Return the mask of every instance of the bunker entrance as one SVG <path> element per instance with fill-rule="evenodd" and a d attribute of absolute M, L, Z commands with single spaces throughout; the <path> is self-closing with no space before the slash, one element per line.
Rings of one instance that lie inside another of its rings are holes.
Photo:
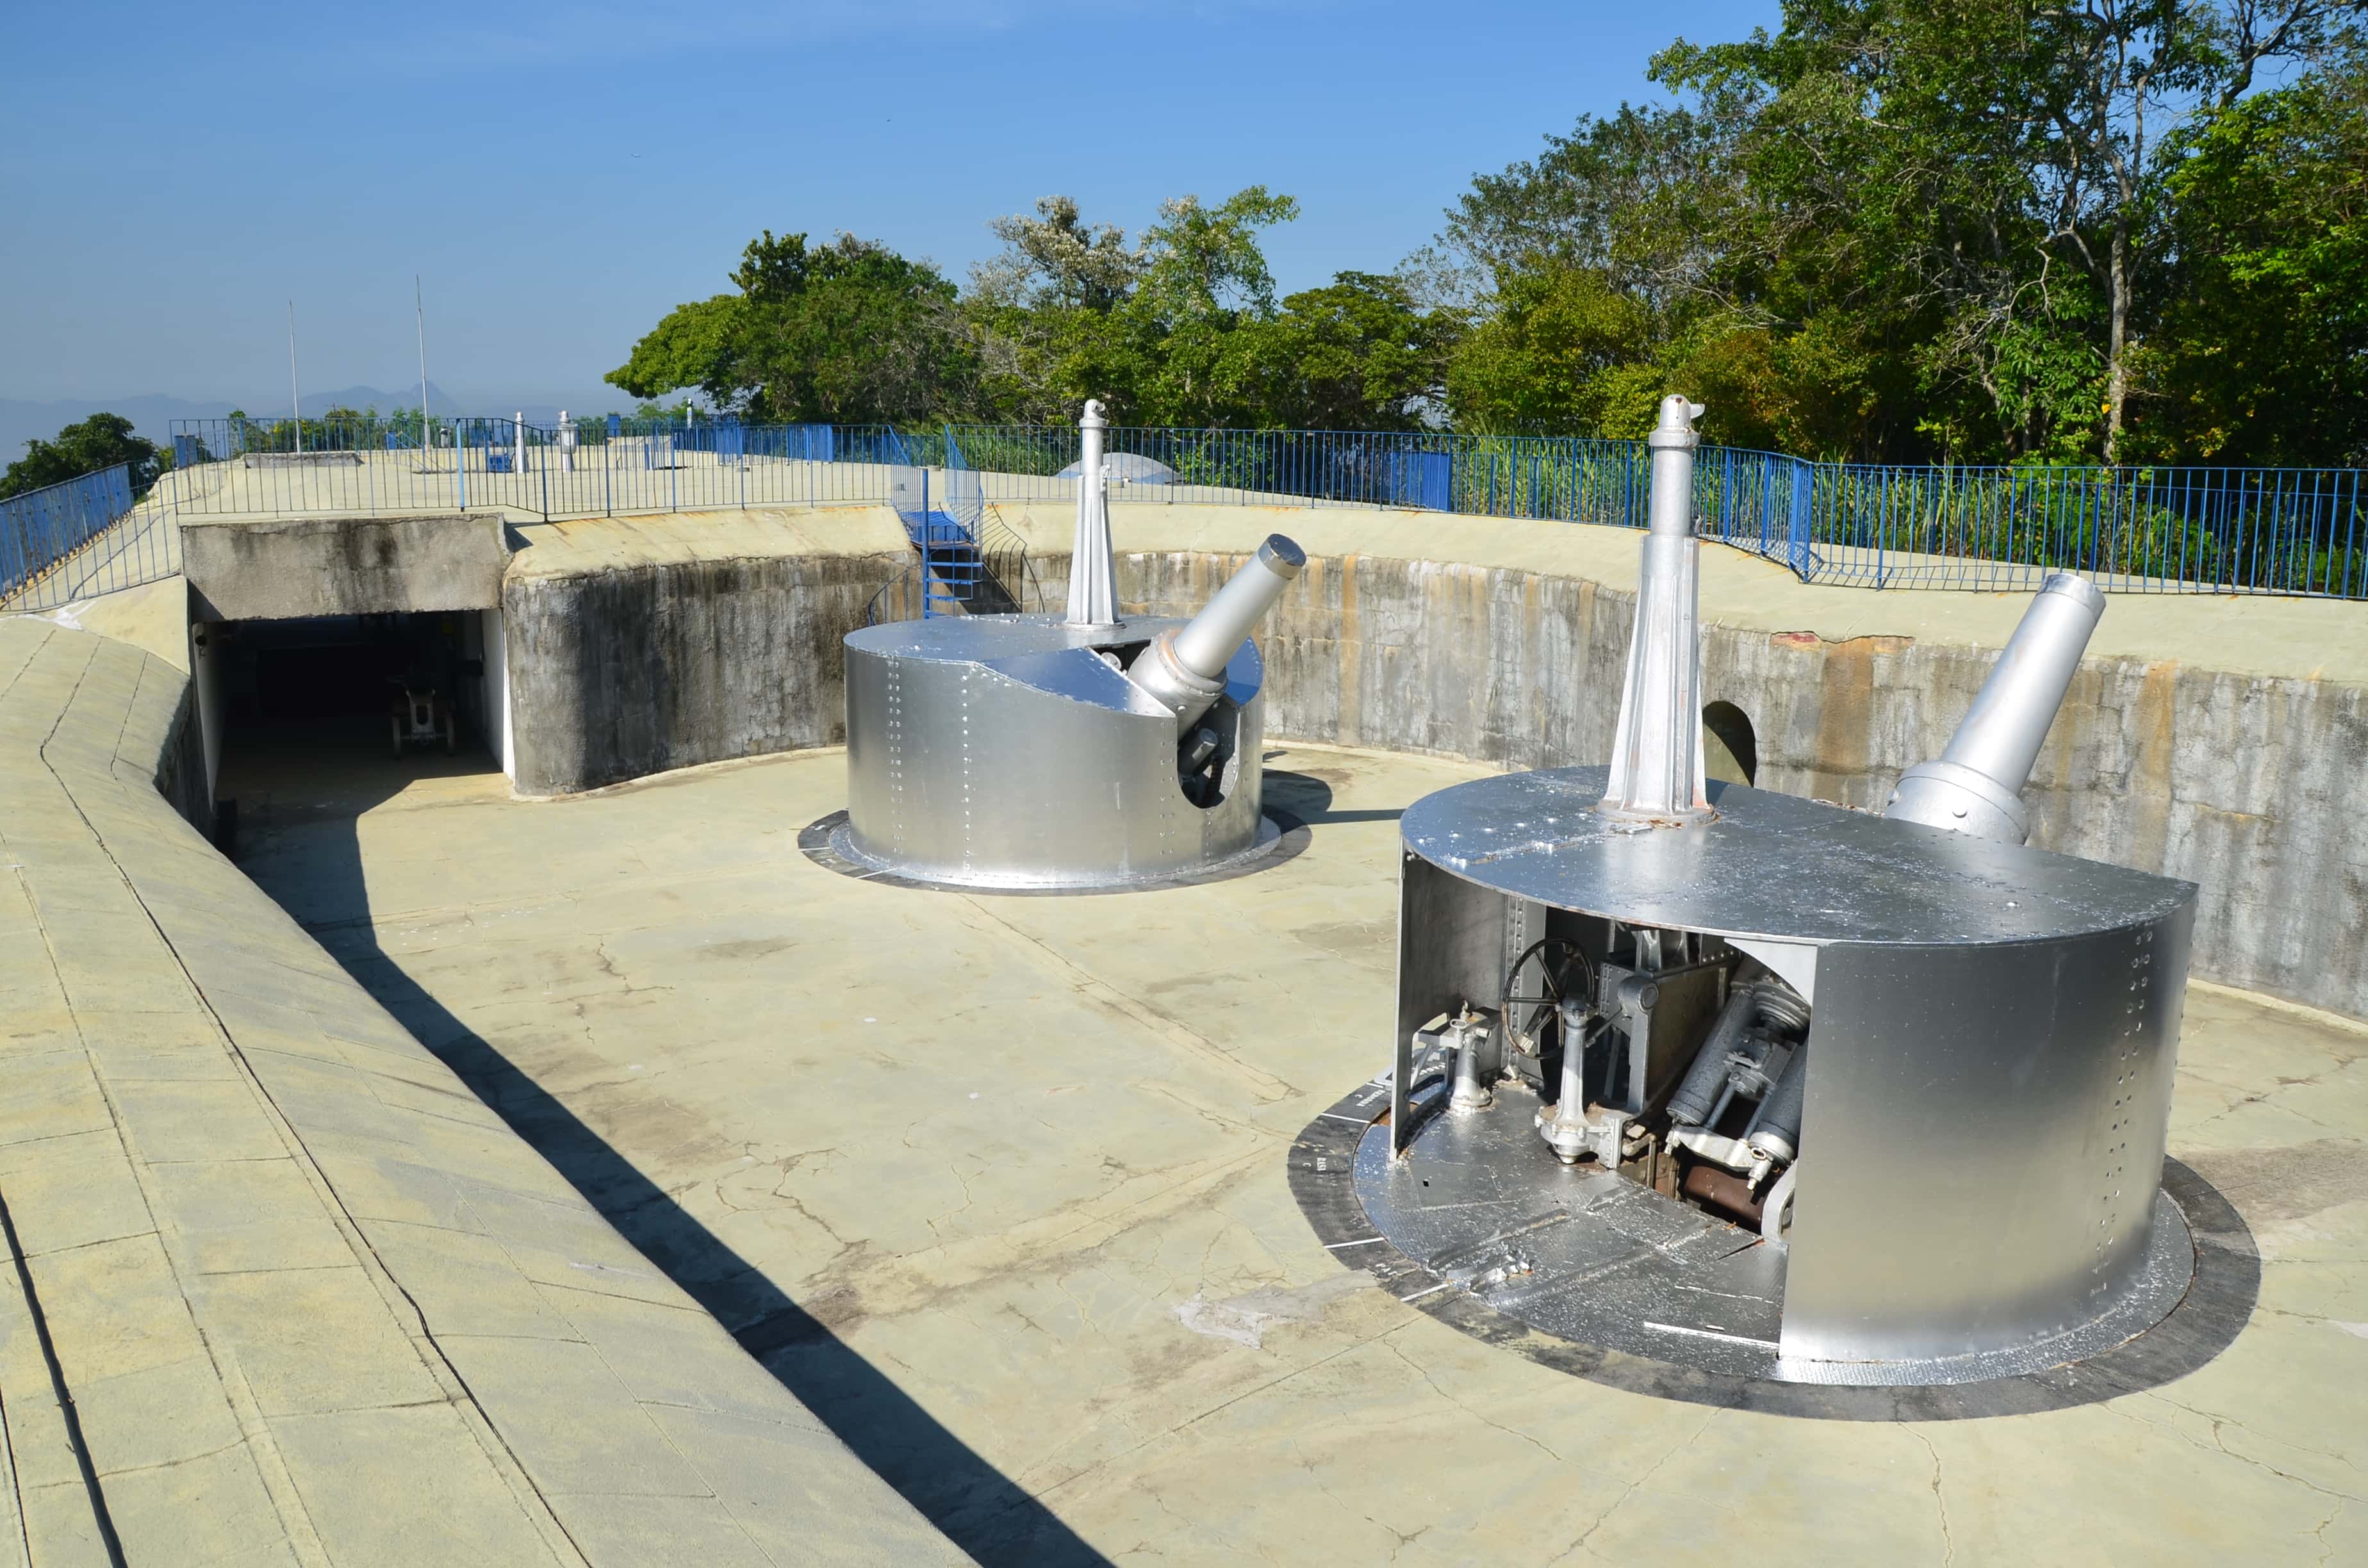
<path fill-rule="evenodd" d="M 242 817 L 250 827 L 294 810 L 358 810 L 416 778 L 498 770 L 501 698 L 496 612 L 411 612 L 211 623 L 199 628 L 210 729 L 221 746 L 215 788 L 218 824 L 227 845 L 233 843 Z"/>

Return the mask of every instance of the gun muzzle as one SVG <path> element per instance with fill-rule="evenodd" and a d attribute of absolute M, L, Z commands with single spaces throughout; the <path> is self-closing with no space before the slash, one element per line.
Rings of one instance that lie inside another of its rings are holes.
<path fill-rule="evenodd" d="M 1917 765 L 1904 772 L 1886 807 L 1884 815 L 2016 845 L 2027 841 L 2030 821 L 2020 796 L 2106 604 L 2100 591 L 2082 577 L 2060 573 L 2046 579 L 1940 759 Z"/>
<path fill-rule="evenodd" d="M 1305 564 L 1304 552 L 1289 538 L 1274 533 L 1262 543 L 1255 555 L 1186 626 L 1164 632 L 1138 655 L 1126 673 L 1135 685 L 1176 713 L 1179 733 L 1200 718 L 1224 692 L 1225 667 Z"/>

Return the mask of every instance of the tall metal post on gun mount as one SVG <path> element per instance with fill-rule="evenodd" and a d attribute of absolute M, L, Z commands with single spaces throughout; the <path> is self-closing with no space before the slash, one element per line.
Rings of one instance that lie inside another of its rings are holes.
<path fill-rule="evenodd" d="M 1698 437 L 1692 423 L 1703 408 L 1674 394 L 1663 400 L 1658 426 L 1646 438 L 1652 456 L 1648 528 L 1644 542 L 1634 626 L 1626 668 L 1607 789 L 1596 810 L 1639 827 L 1683 825 L 1713 816 L 1708 801 L 1701 743 L 1700 646 L 1698 618 L 1699 543 L 1692 532 L 1692 477 Z"/>
<path fill-rule="evenodd" d="M 1103 448 L 1108 423 L 1100 402 L 1088 400 L 1080 421 L 1081 447 L 1078 502 L 1071 562 L 1065 620 L 1072 624 L 1103 626 L 1117 622 L 1114 553 L 1110 528 L 1103 474 Z"/>

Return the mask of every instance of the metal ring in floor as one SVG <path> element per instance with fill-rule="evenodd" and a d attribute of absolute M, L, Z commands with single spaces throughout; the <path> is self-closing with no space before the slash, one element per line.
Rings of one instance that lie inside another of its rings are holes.
<path fill-rule="evenodd" d="M 1922 1386 L 1854 1386 L 1790 1381 L 1709 1370 L 1562 1338 L 1497 1312 L 1464 1289 L 1449 1287 L 1380 1234 L 1357 1195 L 1354 1174 L 1360 1142 L 1389 1106 L 1385 1074 L 1319 1113 L 1294 1141 L 1289 1154 L 1290 1187 L 1318 1238 L 1347 1267 L 1362 1268 L 1395 1297 L 1465 1334 L 1568 1375 L 1638 1393 L 1699 1404 L 1816 1419 L 1861 1421 L 1955 1420 L 2035 1413 L 2091 1403 L 2165 1385 L 2203 1367 L 2232 1344 L 2248 1320 L 2260 1290 L 2260 1259 L 2250 1232 L 2231 1204 L 2194 1171 L 2175 1159 L 2166 1159 L 2162 1190 L 2186 1221 L 2195 1249 L 2195 1273 L 2177 1304 L 2154 1327 L 2085 1358 L 2016 1376 Z"/>
<path fill-rule="evenodd" d="M 1309 826 L 1284 812 L 1270 810 L 1263 813 L 1258 844 L 1224 860 L 1189 871 L 1121 881 L 1076 885 L 1008 886 L 919 878 L 871 865 L 855 853 L 848 840 L 848 812 L 840 809 L 811 824 L 799 833 L 798 846 L 815 865 L 853 879 L 898 887 L 1001 896 L 1077 896 L 1144 892 L 1203 885 L 1246 876 L 1292 859 L 1304 850 L 1311 837 Z"/>

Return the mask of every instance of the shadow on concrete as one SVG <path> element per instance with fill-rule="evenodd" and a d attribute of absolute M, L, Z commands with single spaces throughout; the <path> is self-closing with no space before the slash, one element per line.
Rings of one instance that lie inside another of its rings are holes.
<path fill-rule="evenodd" d="M 1288 770 L 1269 770 L 1263 776 L 1263 802 L 1268 809 L 1283 812 L 1308 826 L 1399 820 L 1403 812 L 1398 809 L 1338 810 L 1331 809 L 1333 794 L 1329 784 L 1318 777 Z"/>
<path fill-rule="evenodd" d="M 354 819 L 401 790 L 414 774 L 388 757 L 376 787 L 359 767 L 341 770 L 335 797 L 338 810 L 280 822 L 256 837 L 241 864 L 264 890 L 303 922 L 344 969 L 456 1073 L 642 1252 L 729 1330 L 754 1358 L 952 1542 L 988 1568 L 1089 1568 L 1108 1562 L 1030 1494 L 956 1437 L 892 1381 L 693 1217 L 557 1099 L 416 983 L 376 942 Z"/>

